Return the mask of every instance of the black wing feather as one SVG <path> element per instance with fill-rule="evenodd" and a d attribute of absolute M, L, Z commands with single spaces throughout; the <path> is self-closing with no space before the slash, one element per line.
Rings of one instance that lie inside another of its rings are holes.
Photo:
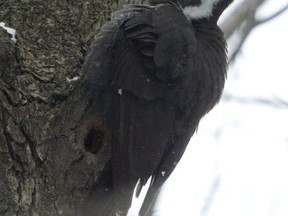
<path fill-rule="evenodd" d="M 187 65 L 191 66 L 192 62 L 189 62 L 194 52 L 195 37 L 191 25 L 180 11 L 174 7 L 167 6 L 154 10 L 150 10 L 135 17 L 132 17 L 123 23 L 124 34 L 128 40 L 124 42 L 122 41 L 117 50 L 120 52 L 121 59 L 115 71 L 117 75 L 114 80 L 123 88 L 128 91 L 120 97 L 120 101 L 128 106 L 124 108 L 127 111 L 122 113 L 121 119 L 127 119 L 127 115 L 130 122 L 124 122 L 130 127 L 122 134 L 128 135 L 127 140 L 122 144 L 130 147 L 126 150 L 129 161 L 130 171 L 136 176 L 142 179 L 137 189 L 138 193 L 141 189 L 142 184 L 146 183 L 148 178 L 153 174 L 153 179 L 140 212 L 141 216 L 147 213 L 154 198 L 159 188 L 172 172 L 180 159 L 194 130 L 190 128 L 188 134 L 182 134 L 182 130 L 184 131 L 185 118 L 177 116 L 178 122 L 175 119 L 178 109 L 176 99 L 173 94 L 168 94 L 177 91 L 177 78 L 184 77 L 192 71 L 187 71 Z M 171 14 L 171 12 L 180 16 L 173 16 L 174 20 L 167 17 L 163 17 L 163 14 Z M 198 123 L 193 122 L 192 126 L 195 127 Z M 171 139 L 174 135 L 178 139 Z"/>
<path fill-rule="evenodd" d="M 109 24 L 100 34 L 92 47 L 92 52 L 89 56 L 85 67 L 86 77 L 91 83 L 92 89 L 97 90 L 97 95 L 101 92 L 105 94 L 104 88 L 111 87 L 109 94 L 102 96 L 111 97 L 111 91 L 114 92 L 111 101 L 108 114 L 113 116 L 110 122 L 112 134 L 112 162 L 116 204 L 116 209 L 121 210 L 124 216 L 130 206 L 134 187 L 139 179 L 141 179 L 139 189 L 152 174 L 153 180 L 139 215 L 144 215 L 159 188 L 168 177 L 181 157 L 189 141 L 172 138 L 182 136 L 181 132 L 184 127 L 186 114 L 182 117 L 181 108 L 177 104 L 179 99 L 186 95 L 177 95 L 180 90 L 190 81 L 185 79 L 191 71 L 187 71 L 187 66 L 192 64 L 190 60 L 194 52 L 195 37 L 192 26 L 188 22 L 182 12 L 170 5 L 155 7 L 138 5 L 128 7 L 121 11 L 114 14 L 114 24 Z M 113 53 L 113 58 L 104 59 Z M 173 13 L 173 19 L 166 15 Z M 163 177 L 162 171 L 167 172 Z"/>

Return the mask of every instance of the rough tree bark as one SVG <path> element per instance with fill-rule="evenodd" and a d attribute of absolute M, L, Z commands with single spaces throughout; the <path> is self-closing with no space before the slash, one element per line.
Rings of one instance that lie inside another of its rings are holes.
<path fill-rule="evenodd" d="M 91 112 L 87 118 L 85 113 L 89 106 L 89 100 L 85 89 L 75 88 L 76 83 L 66 81 L 80 75 L 82 66 L 89 46 L 101 25 L 109 19 L 111 12 L 129 1 L 106 0 L 84 0 L 80 1 L 60 0 L 8 0 L 0 0 L 0 22 L 5 22 L 7 26 L 14 28 L 17 32 L 17 43 L 11 41 L 10 36 L 4 29 L 0 27 L 0 215 L 39 215 L 43 216 L 64 215 L 81 215 L 82 204 L 86 202 L 87 195 L 109 156 L 109 145 L 105 142 L 100 145 L 97 152 L 89 146 L 84 144 L 94 124 L 100 124 Z"/>

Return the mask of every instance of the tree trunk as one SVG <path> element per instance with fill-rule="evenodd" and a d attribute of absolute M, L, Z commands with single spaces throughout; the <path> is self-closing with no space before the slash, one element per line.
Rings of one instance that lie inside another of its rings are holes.
<path fill-rule="evenodd" d="M 94 36 L 102 25 L 108 20 L 112 11 L 129 2 L 124 0 L 84 0 L 80 1 L 60 0 L 20 0 L 0 0 L 0 21 L 17 31 L 17 43 L 13 42 L 6 31 L 0 27 L 0 215 L 39 215 L 43 216 L 64 215 L 81 215 L 82 207 L 86 201 L 91 188 L 109 157 L 109 143 L 96 143 L 89 132 L 93 132 L 93 128 L 102 123 L 97 121 L 97 117 L 89 108 L 89 99 L 84 88 L 69 79 L 81 76 L 81 68 L 85 60 L 85 56 Z M 99 146 L 90 146 L 89 139 L 95 143 Z"/>

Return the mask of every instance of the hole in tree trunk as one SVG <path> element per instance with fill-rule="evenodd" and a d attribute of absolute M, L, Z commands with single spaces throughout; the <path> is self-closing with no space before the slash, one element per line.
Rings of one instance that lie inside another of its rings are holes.
<path fill-rule="evenodd" d="M 92 128 L 88 133 L 85 138 L 84 140 L 84 144 L 86 151 L 88 151 L 94 154 L 96 154 L 100 148 L 103 144 L 104 140 L 104 133 L 98 129 L 94 128 Z"/>

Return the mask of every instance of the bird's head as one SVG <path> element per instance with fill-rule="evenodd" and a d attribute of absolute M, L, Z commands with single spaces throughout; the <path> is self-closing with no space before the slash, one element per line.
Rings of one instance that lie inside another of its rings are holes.
<path fill-rule="evenodd" d="M 183 11 L 185 15 L 189 20 L 210 19 L 217 21 L 220 16 L 222 13 L 233 0 L 151 0 L 152 4 L 157 4 L 172 3 L 179 6 Z"/>

